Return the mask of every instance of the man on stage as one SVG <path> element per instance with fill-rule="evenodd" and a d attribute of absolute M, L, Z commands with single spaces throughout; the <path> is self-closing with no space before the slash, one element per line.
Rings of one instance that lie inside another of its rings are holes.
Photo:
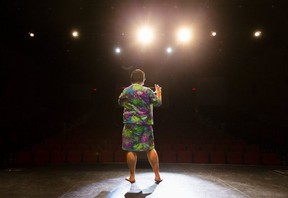
<path fill-rule="evenodd" d="M 137 69 L 132 72 L 130 77 L 131 85 L 123 90 L 118 100 L 119 105 L 124 106 L 123 115 L 123 121 L 124 125 L 122 135 L 122 149 L 127 152 L 127 162 L 130 172 L 130 177 L 125 179 L 131 183 L 135 183 L 135 175 L 137 159 L 137 152 L 147 152 L 148 160 L 155 174 L 154 180 L 158 185 L 162 180 L 159 171 L 159 161 L 157 153 L 155 149 L 154 141 L 153 128 L 153 106 L 159 106 L 162 104 L 162 100 L 161 87 L 155 83 L 155 94 L 151 88 L 143 86 L 145 81 L 145 74 L 141 69 Z"/>

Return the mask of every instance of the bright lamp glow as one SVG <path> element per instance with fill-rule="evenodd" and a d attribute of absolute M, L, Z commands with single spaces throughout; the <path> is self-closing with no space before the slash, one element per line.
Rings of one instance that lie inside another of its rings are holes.
<path fill-rule="evenodd" d="M 72 34 L 73 37 L 75 38 L 79 37 L 79 35 L 78 31 L 73 31 Z"/>
<path fill-rule="evenodd" d="M 144 44 L 148 44 L 152 42 L 154 37 L 153 30 L 149 27 L 145 26 L 145 27 L 140 28 L 137 33 L 137 35 L 138 41 Z"/>
<path fill-rule="evenodd" d="M 121 52 L 121 48 L 117 47 L 116 49 L 115 47 L 115 52 L 116 54 L 120 54 Z"/>
<path fill-rule="evenodd" d="M 28 33 L 30 37 L 34 37 L 36 35 L 32 32 L 30 32 Z"/>
<path fill-rule="evenodd" d="M 215 31 L 212 31 L 211 34 L 211 36 L 215 37 L 217 34 Z"/>
<path fill-rule="evenodd" d="M 177 36 L 179 41 L 185 43 L 185 42 L 189 42 L 192 36 L 191 34 L 191 30 L 187 28 L 182 28 L 178 31 Z"/>
<path fill-rule="evenodd" d="M 254 34 L 255 37 L 260 37 L 262 34 L 262 32 L 260 31 L 256 31 Z"/>
<path fill-rule="evenodd" d="M 170 47 L 168 47 L 167 46 L 166 51 L 167 54 L 171 54 L 173 51 L 174 50 Z"/>

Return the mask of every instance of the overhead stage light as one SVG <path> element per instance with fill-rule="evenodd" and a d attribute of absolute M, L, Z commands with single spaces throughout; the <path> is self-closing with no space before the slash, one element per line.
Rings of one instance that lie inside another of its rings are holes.
<path fill-rule="evenodd" d="M 174 50 L 170 47 L 168 47 L 167 46 L 166 51 L 167 54 L 171 54 L 173 51 Z"/>
<path fill-rule="evenodd" d="M 183 43 L 189 42 L 191 40 L 192 34 L 190 29 L 188 28 L 182 28 L 178 31 L 177 36 L 179 41 Z"/>
<path fill-rule="evenodd" d="M 255 31 L 254 34 L 255 37 L 260 37 L 262 34 L 262 32 L 260 31 Z"/>
<path fill-rule="evenodd" d="M 217 34 L 215 31 L 212 31 L 211 34 L 211 36 L 215 37 Z"/>
<path fill-rule="evenodd" d="M 154 34 L 152 29 L 150 27 L 146 26 L 141 28 L 140 28 L 137 33 L 137 38 L 140 43 L 144 44 L 148 44 L 152 42 L 154 38 Z"/>
<path fill-rule="evenodd" d="M 72 34 L 73 37 L 75 38 L 79 37 L 79 32 L 77 31 L 73 31 Z"/>
<path fill-rule="evenodd" d="M 32 32 L 30 32 L 27 34 L 31 37 L 34 37 L 36 35 Z"/>
<path fill-rule="evenodd" d="M 116 49 L 115 47 L 115 52 L 116 54 L 120 54 L 121 52 L 121 48 L 117 47 Z"/>

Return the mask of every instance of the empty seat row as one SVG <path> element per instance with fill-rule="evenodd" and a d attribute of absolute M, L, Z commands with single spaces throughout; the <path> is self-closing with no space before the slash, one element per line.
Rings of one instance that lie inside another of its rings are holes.
<path fill-rule="evenodd" d="M 228 152 L 260 152 L 265 149 L 260 149 L 259 145 L 254 144 L 246 145 L 242 144 L 238 144 L 232 145 L 231 146 L 223 144 L 223 145 L 206 144 L 202 145 L 196 144 L 186 144 L 188 145 L 182 144 L 156 144 L 156 147 L 157 151 L 190 151 L 197 152 L 202 151 L 213 152 L 217 151 Z M 82 151 L 80 152 L 89 151 L 116 151 L 121 149 L 121 143 L 113 144 L 104 144 L 106 143 L 98 144 L 66 144 L 68 143 L 61 144 L 52 143 L 48 144 L 37 144 L 32 148 L 33 152 L 41 151 L 45 150 L 49 152 L 57 151 L 61 150 L 66 152 L 69 151 Z"/>
<path fill-rule="evenodd" d="M 49 144 L 37 144 L 33 147 L 33 151 L 46 150 L 50 151 L 59 150 L 67 151 L 74 150 L 84 151 L 89 150 L 117 150 L 121 149 L 121 144 L 103 144 L 105 143 L 99 144 L 81 144 L 63 143 L 64 144 L 58 143 L 51 143 Z"/>
<path fill-rule="evenodd" d="M 199 151 L 195 152 L 191 151 L 159 151 L 160 161 L 165 163 L 201 163 L 224 164 L 235 164 L 258 165 L 283 165 L 280 159 L 276 153 L 261 153 L 256 151 L 254 152 L 245 152 L 247 153 L 239 152 L 231 152 L 215 151 L 211 152 L 203 151 Z"/>
<path fill-rule="evenodd" d="M 247 153 L 235 152 L 230 152 L 226 153 L 221 151 L 216 151 L 212 152 L 202 151 L 195 152 L 189 151 L 160 151 L 159 154 L 160 162 L 167 163 L 198 163 L 225 164 L 235 164 L 258 165 L 282 165 L 281 161 L 278 156 L 274 153 L 269 153 L 251 152 Z M 86 151 L 82 152 L 77 150 L 74 150 L 67 152 L 61 150 L 50 153 L 44 150 L 42 151 L 33 152 L 29 151 L 25 151 L 17 153 L 16 158 L 16 164 L 20 165 L 27 164 L 42 165 L 49 164 L 82 163 L 86 164 L 107 163 L 122 163 L 126 162 L 125 152 L 121 150 L 115 151 Z"/>
<path fill-rule="evenodd" d="M 59 144 L 57 143 L 64 144 L 93 144 L 104 143 L 108 143 L 112 144 L 121 142 L 121 136 L 116 138 L 106 137 L 101 137 L 97 136 L 96 138 L 94 137 L 90 137 L 88 136 L 84 138 L 83 137 L 65 138 L 61 137 L 59 138 L 53 137 L 55 138 L 44 140 L 45 144 Z"/>
<path fill-rule="evenodd" d="M 54 151 L 51 153 L 45 150 L 35 152 L 29 151 L 23 151 L 16 154 L 15 159 L 15 163 L 18 165 L 28 165 L 32 164 L 36 165 L 57 164 L 64 164 L 68 163 L 73 164 L 77 164 L 81 163 L 88 164 L 104 163 L 121 162 L 126 162 L 125 152 L 121 150 L 115 151 L 116 152 L 110 151 L 100 151 L 102 152 L 94 151 L 84 151 L 84 152 L 77 150 L 73 150 L 66 152 L 62 150 Z"/>
<path fill-rule="evenodd" d="M 254 151 L 260 151 L 260 147 L 258 145 L 254 144 L 244 145 L 246 144 L 235 144 L 231 145 L 227 144 L 184 144 L 156 144 L 157 148 L 157 150 L 165 151 L 166 150 L 181 150 L 200 151 L 227 151 L 240 152 L 249 151 L 247 152 Z"/>

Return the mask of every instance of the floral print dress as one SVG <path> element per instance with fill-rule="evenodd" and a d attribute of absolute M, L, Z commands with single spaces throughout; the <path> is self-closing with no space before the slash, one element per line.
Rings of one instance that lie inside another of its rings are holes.
<path fill-rule="evenodd" d="M 122 149 L 126 151 L 148 151 L 154 149 L 154 138 L 152 124 L 153 126 L 153 106 L 160 106 L 161 102 L 150 88 L 137 84 L 133 84 L 123 90 L 119 97 L 118 101 L 119 105 L 124 106 L 123 115 L 123 121 L 124 125 L 122 135 Z"/>

